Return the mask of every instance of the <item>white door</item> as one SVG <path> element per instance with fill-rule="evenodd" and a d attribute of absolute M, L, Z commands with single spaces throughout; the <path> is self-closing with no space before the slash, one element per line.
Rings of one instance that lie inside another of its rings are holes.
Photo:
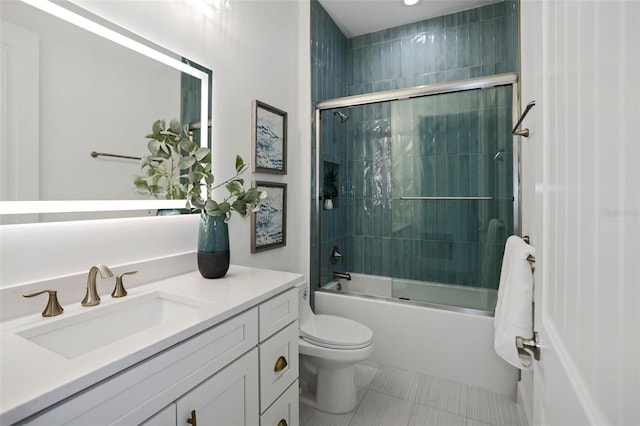
<path fill-rule="evenodd" d="M 532 419 L 534 425 L 640 425 L 640 277 L 637 266 L 640 255 L 640 144 L 637 130 L 640 118 L 640 1 L 548 1 L 524 0 L 521 5 L 522 55 L 522 104 L 535 100 L 536 106 L 523 125 L 531 130 L 530 138 L 523 138 L 523 192 L 531 194 L 523 199 L 523 233 L 531 234 L 531 242 L 536 248 L 535 330 L 540 334 L 541 358 L 534 366 L 533 376 Z"/>

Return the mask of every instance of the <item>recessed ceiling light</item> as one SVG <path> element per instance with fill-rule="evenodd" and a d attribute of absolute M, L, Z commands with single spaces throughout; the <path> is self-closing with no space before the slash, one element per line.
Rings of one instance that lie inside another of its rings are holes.
<path fill-rule="evenodd" d="M 404 4 L 408 6 L 411 6 L 416 4 L 421 0 L 404 0 Z"/>

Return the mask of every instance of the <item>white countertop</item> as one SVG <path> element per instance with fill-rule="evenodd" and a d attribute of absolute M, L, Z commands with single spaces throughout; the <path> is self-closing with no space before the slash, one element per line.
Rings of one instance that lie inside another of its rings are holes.
<path fill-rule="evenodd" d="M 117 300 L 108 295 L 101 295 L 101 305 L 87 308 L 77 304 L 64 306 L 65 312 L 61 315 L 50 318 L 41 317 L 40 312 L 0 324 L 0 424 L 8 425 L 27 417 L 178 343 L 194 335 L 238 314 L 303 281 L 305 276 L 298 274 L 237 266 L 232 266 L 225 277 L 212 280 L 202 278 L 198 271 L 169 278 L 150 284 L 129 289 L 126 297 Z M 203 304 L 200 308 L 176 319 L 151 327 L 82 355 L 69 359 L 48 350 L 16 334 L 22 330 L 67 319 L 94 309 L 103 308 L 153 292 L 158 291 L 197 300 Z M 47 300 L 43 298 L 43 307 Z"/>

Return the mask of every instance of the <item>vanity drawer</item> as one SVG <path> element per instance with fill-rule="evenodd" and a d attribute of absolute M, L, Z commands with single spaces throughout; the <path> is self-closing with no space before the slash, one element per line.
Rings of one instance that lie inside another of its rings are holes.
<path fill-rule="evenodd" d="M 264 342 L 260 344 L 260 411 L 264 413 L 272 403 L 298 378 L 299 367 L 298 346 L 298 322 L 296 320 L 284 329 Z"/>
<path fill-rule="evenodd" d="M 260 418 L 260 426 L 299 426 L 299 399 L 298 380 L 296 380 L 273 404 Z"/>
<path fill-rule="evenodd" d="M 298 314 L 298 296 L 296 288 L 293 288 L 263 303 L 259 307 L 259 330 L 260 342 L 265 340 L 297 318 Z"/>

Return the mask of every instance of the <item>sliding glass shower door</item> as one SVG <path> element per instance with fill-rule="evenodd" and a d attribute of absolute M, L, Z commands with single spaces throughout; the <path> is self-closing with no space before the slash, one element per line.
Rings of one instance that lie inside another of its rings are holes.
<path fill-rule="evenodd" d="M 514 231 L 514 146 L 511 132 L 513 111 L 512 84 L 494 87 L 348 106 L 321 111 L 320 176 L 319 182 L 322 199 L 332 198 L 333 210 L 321 209 L 321 256 L 322 284 L 331 280 L 332 272 L 340 271 L 390 277 L 392 297 L 415 301 L 465 307 L 490 311 L 494 309 L 505 241 Z M 336 245 L 344 256 L 337 265 L 329 263 L 329 252 Z"/>
<path fill-rule="evenodd" d="M 513 234 L 513 141 L 511 133 L 512 111 L 511 86 L 438 95 L 392 103 L 391 124 L 394 135 L 391 153 L 393 159 L 392 252 L 391 274 L 394 278 L 393 296 L 415 300 L 428 299 L 447 304 L 470 304 L 456 298 L 475 298 L 478 302 L 471 307 L 487 307 L 495 302 L 495 291 L 462 291 L 428 286 L 434 283 L 494 290 L 498 288 L 503 249 L 507 236 Z"/>

